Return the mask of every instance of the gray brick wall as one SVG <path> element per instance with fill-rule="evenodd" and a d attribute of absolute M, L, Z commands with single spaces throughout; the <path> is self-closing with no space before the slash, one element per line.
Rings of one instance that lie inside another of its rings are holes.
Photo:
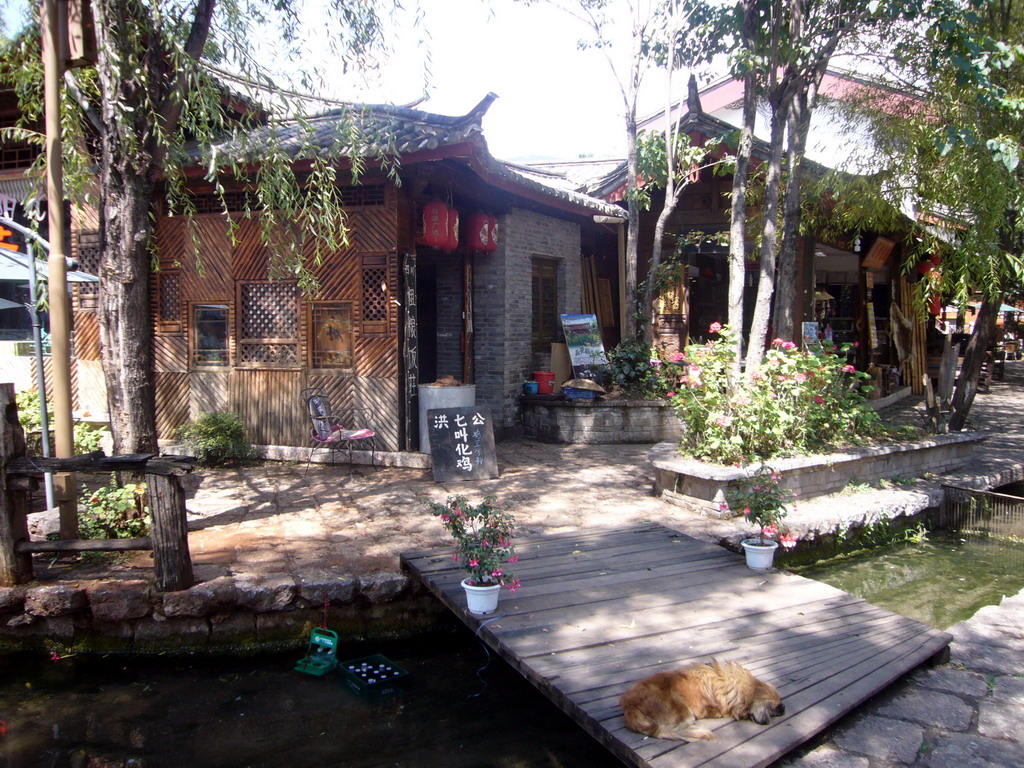
<path fill-rule="evenodd" d="M 437 378 L 450 375 L 461 381 L 463 374 L 463 360 L 459 350 L 462 331 L 462 303 L 463 299 L 462 274 L 462 256 L 453 255 L 447 260 L 439 260 L 436 264 L 437 294 Z"/>
<path fill-rule="evenodd" d="M 490 407 L 498 432 L 518 429 L 522 422 L 519 401 L 522 383 L 533 370 L 550 369 L 550 354 L 534 355 L 531 348 L 532 298 L 531 260 L 536 257 L 558 260 L 558 312 L 575 313 L 581 309 L 581 285 L 580 230 L 577 224 L 521 209 L 514 209 L 499 220 L 499 249 L 492 254 L 476 256 L 474 263 L 475 280 L 474 301 L 477 404 Z"/>

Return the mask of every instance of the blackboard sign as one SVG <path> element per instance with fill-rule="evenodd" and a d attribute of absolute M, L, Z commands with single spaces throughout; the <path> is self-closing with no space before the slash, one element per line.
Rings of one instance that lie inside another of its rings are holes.
<path fill-rule="evenodd" d="M 435 481 L 463 481 L 498 478 L 498 474 L 492 422 L 488 408 L 473 406 L 427 410 L 427 424 Z"/>

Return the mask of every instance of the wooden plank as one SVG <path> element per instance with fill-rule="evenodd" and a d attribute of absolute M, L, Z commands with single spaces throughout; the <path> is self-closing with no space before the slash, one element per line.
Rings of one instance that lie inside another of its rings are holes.
<path fill-rule="evenodd" d="M 606 530 L 522 541 L 516 575 L 523 579 L 522 592 L 502 597 L 498 615 L 484 619 L 467 614 L 458 584 L 461 574 L 442 551 L 403 554 L 403 564 L 512 666 L 624 762 L 638 766 L 763 766 L 802 743 L 857 704 L 948 644 L 950 635 L 875 607 L 831 587 L 786 573 L 749 571 L 738 556 L 653 524 L 630 529 Z M 651 673 L 714 656 L 738 661 L 780 689 L 788 714 L 767 727 L 724 720 L 710 723 L 719 740 L 708 744 L 687 745 L 645 737 L 626 730 L 617 701 L 632 682 Z"/>
<path fill-rule="evenodd" d="M 138 537 L 118 539 L 94 539 L 47 541 L 20 541 L 16 548 L 18 552 L 29 553 L 62 552 L 115 551 L 151 550 L 153 546 L 151 537 Z"/>

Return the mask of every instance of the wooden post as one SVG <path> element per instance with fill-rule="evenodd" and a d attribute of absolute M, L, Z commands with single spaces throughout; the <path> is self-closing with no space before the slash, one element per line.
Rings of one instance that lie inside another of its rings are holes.
<path fill-rule="evenodd" d="M 30 581 L 33 575 L 31 555 L 27 553 L 18 553 L 15 548 L 19 542 L 28 538 L 26 511 L 23 491 L 11 488 L 6 467 L 10 460 L 23 456 L 25 451 L 24 434 L 18 416 L 13 383 L 0 383 L 0 408 L 3 414 L 2 428 L 3 432 L 0 442 L 0 586 L 12 586 Z"/>
<path fill-rule="evenodd" d="M 162 591 L 176 591 L 189 588 L 195 583 L 188 545 L 185 498 L 180 479 L 176 474 L 158 474 L 146 473 L 147 495 L 152 516 L 152 540 L 157 590 Z"/>

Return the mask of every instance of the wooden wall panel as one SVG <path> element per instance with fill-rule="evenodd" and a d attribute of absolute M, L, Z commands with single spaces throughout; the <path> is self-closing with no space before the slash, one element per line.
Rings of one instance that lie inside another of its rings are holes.
<path fill-rule="evenodd" d="M 397 246 L 397 212 L 395 207 L 375 207 L 354 210 L 349 216 L 350 227 L 353 235 L 351 239 L 361 251 L 394 251 Z"/>
<path fill-rule="evenodd" d="M 186 234 L 185 253 L 181 258 L 181 292 L 183 301 L 227 303 L 234 300 L 234 285 L 231 274 L 232 264 L 232 248 L 228 233 L 228 223 L 223 216 L 200 215 L 195 217 L 192 225 L 203 243 L 198 252 L 198 270 L 196 255 L 192 250 Z"/>
<path fill-rule="evenodd" d="M 81 312 L 74 315 L 74 343 L 75 355 L 79 360 L 100 361 L 99 324 L 97 314 L 89 312 Z"/>
<path fill-rule="evenodd" d="M 357 374 L 364 377 L 381 378 L 398 378 L 398 346 L 396 337 L 379 337 L 363 338 L 356 336 L 354 354 Z"/>
<path fill-rule="evenodd" d="M 189 410 L 190 418 L 195 418 L 203 413 L 229 410 L 229 380 L 232 374 L 225 372 L 191 372 L 189 376 Z"/>
<path fill-rule="evenodd" d="M 301 371 L 235 370 L 229 380 L 229 408 L 241 416 L 248 428 L 254 443 L 264 445 L 306 445 L 308 417 L 299 396 L 305 376 Z"/>
<path fill-rule="evenodd" d="M 156 391 L 156 415 L 158 438 L 163 439 L 172 439 L 176 429 L 187 421 L 189 417 L 188 374 L 180 372 L 158 372 L 154 374 Z"/>
<path fill-rule="evenodd" d="M 157 220 L 155 235 L 155 244 L 156 254 L 161 266 L 173 267 L 179 263 L 185 254 L 185 221 L 183 217 L 169 217 L 159 216 Z"/>
<path fill-rule="evenodd" d="M 52 359 L 49 354 L 43 357 L 43 370 L 44 386 L 48 396 L 48 400 L 52 403 L 54 387 L 52 368 Z M 72 410 L 80 410 L 80 401 L 78 389 L 78 365 L 70 365 L 70 381 L 72 401 Z M 34 354 L 30 359 L 32 389 L 35 389 L 39 377 Z"/>
<path fill-rule="evenodd" d="M 325 300 L 358 301 L 360 292 L 359 251 L 352 247 L 340 249 L 323 260 L 321 264 L 311 269 L 320 284 L 321 291 L 317 298 Z M 312 259 L 312 248 L 308 248 L 307 256 Z"/>
<path fill-rule="evenodd" d="M 154 370 L 158 372 L 186 372 L 188 368 L 188 360 L 187 339 L 181 335 L 155 335 L 153 341 Z"/>
<path fill-rule="evenodd" d="M 240 219 L 235 235 L 236 240 L 231 255 L 230 275 L 235 280 L 267 280 L 268 251 L 260 240 L 260 227 L 257 221 L 249 219 Z"/>
<path fill-rule="evenodd" d="M 400 450 L 399 435 L 400 418 L 398 398 L 398 379 L 369 378 L 360 376 L 356 378 L 356 400 L 362 405 L 369 420 L 367 426 L 377 433 L 376 448 L 380 450 L 395 451 Z"/>

